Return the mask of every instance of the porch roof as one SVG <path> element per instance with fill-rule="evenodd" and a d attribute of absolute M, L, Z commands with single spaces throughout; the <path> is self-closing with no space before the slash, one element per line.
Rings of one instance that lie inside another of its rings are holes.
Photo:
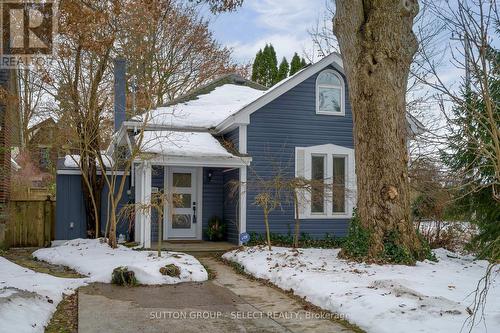
<path fill-rule="evenodd" d="M 169 165 L 184 165 L 189 166 L 193 165 L 206 166 L 218 166 L 225 167 L 248 165 L 251 160 L 249 157 L 239 156 L 235 155 L 230 152 L 215 138 L 209 132 L 186 132 L 159 130 L 157 131 L 145 131 L 142 139 L 141 148 L 141 153 L 154 155 L 148 161 L 155 163 Z M 135 140 L 136 144 L 140 140 L 140 136 L 136 135 Z"/>

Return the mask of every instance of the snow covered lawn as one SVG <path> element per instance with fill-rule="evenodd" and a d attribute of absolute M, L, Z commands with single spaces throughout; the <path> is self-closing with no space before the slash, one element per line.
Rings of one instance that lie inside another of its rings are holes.
<path fill-rule="evenodd" d="M 137 251 L 120 245 L 117 249 L 113 249 L 101 240 L 89 239 L 76 239 L 67 242 L 60 246 L 38 250 L 33 253 L 34 257 L 53 264 L 67 266 L 84 275 L 90 276 L 90 282 L 99 282 L 110 283 L 113 269 L 120 266 L 126 266 L 135 273 L 136 278 L 140 284 L 173 284 L 181 282 L 198 281 L 204 281 L 208 279 L 208 275 L 204 267 L 193 257 L 184 253 L 170 252 L 163 252 L 160 259 L 155 251 Z M 181 273 L 179 278 L 162 275 L 159 270 L 169 264 L 174 264 L 179 267 Z"/>
<path fill-rule="evenodd" d="M 28 332 L 44 332 L 44 326 L 47 325 L 58 304 L 62 299 L 63 293 L 68 294 L 72 294 L 76 288 L 85 284 L 87 279 L 79 279 L 59 278 L 46 274 L 38 273 L 15 264 L 0 256 L 0 331 L 21 333 Z"/>
<path fill-rule="evenodd" d="M 80 279 L 60 278 L 30 270 L 11 262 L 0 256 L 0 332 L 44 332 L 44 328 L 48 323 L 64 293 L 71 294 L 80 286 L 93 282 L 110 282 L 113 269 L 120 266 L 125 266 L 134 271 L 139 283 L 144 284 L 172 284 L 188 281 L 206 281 L 208 277 L 206 270 L 194 257 L 182 253 L 168 252 L 163 252 L 161 258 L 157 257 L 156 252 L 150 251 L 137 251 L 121 246 L 117 249 L 113 249 L 99 240 L 91 240 L 77 239 L 65 243 L 61 246 L 37 250 L 33 253 L 34 257 L 53 264 L 67 266 L 89 277 Z M 165 276 L 160 273 L 159 268 L 169 264 L 174 264 L 179 267 L 181 273 L 179 278 Z"/>
<path fill-rule="evenodd" d="M 460 332 L 468 316 L 466 308 L 471 305 L 477 283 L 484 273 L 488 262 L 475 260 L 468 256 L 460 256 L 443 249 L 434 250 L 439 262 L 421 261 L 415 266 L 383 266 L 352 263 L 337 258 L 339 249 L 301 249 L 297 251 L 293 249 L 274 247 L 272 253 L 262 247 L 252 247 L 225 253 L 224 258 L 241 264 L 247 272 L 258 278 L 266 279 L 283 289 L 290 290 L 321 308 L 345 315 L 347 319 L 368 332 Z M 496 278 L 491 285 L 485 312 L 486 328 L 484 322 L 473 328 L 473 332 L 500 332 L 500 283 L 497 270 Z"/>

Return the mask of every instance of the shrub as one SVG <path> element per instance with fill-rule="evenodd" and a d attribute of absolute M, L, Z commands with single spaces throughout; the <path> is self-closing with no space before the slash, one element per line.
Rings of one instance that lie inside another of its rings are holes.
<path fill-rule="evenodd" d="M 301 233 L 299 239 L 299 247 L 304 248 L 337 248 L 341 246 L 343 239 L 327 233 L 325 235 L 323 238 L 312 238 L 309 234 L 305 233 Z M 289 234 L 284 235 L 282 234 L 271 234 L 270 237 L 272 242 L 275 246 L 292 247 L 294 242 L 293 235 Z M 256 233 L 250 233 L 250 240 L 248 245 L 253 246 L 258 245 L 262 245 L 266 244 L 265 235 L 260 234 Z"/>
<path fill-rule="evenodd" d="M 160 270 L 159 270 L 162 275 L 167 275 L 171 277 L 174 277 L 179 278 L 180 276 L 180 268 L 174 264 L 169 264 L 165 266 L 160 268 Z"/>
<path fill-rule="evenodd" d="M 356 211 L 354 211 L 353 217 L 351 220 L 348 231 L 348 234 L 343 243 L 342 248 L 342 256 L 356 259 L 363 260 L 368 254 L 370 239 L 371 236 L 369 231 L 362 226 L 359 218 Z"/>
<path fill-rule="evenodd" d="M 138 282 L 133 271 L 129 271 L 127 267 L 125 266 L 123 267 L 118 267 L 113 270 L 112 275 L 112 284 L 114 284 L 122 286 L 134 286 L 138 284 Z"/>

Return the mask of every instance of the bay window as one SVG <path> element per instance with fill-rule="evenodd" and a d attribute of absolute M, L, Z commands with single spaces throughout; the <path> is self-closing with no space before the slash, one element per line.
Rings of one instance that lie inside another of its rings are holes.
<path fill-rule="evenodd" d="M 305 219 L 326 218 L 351 218 L 354 202 L 355 182 L 354 165 L 354 150 L 349 148 L 338 146 L 331 144 L 308 147 L 296 147 L 296 176 L 310 180 L 310 190 L 303 189 L 299 196 L 301 199 L 299 210 L 300 217 Z"/>

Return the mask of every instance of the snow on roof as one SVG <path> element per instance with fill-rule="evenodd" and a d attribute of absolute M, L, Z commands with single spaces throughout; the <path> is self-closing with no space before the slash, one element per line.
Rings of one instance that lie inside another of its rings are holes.
<path fill-rule="evenodd" d="M 235 113 L 248 104 L 265 94 L 265 91 L 256 89 L 246 86 L 231 84 L 226 84 L 216 88 L 208 94 L 200 95 L 195 99 L 173 105 L 158 108 L 150 111 L 148 124 L 157 125 L 164 125 L 176 127 L 193 127 L 210 128 L 214 127 L 230 116 Z M 141 118 L 135 118 L 136 121 Z"/>
<path fill-rule="evenodd" d="M 217 139 L 214 138 L 210 133 L 202 132 L 187 132 L 165 131 L 145 131 L 141 146 L 141 150 L 146 153 L 153 153 L 165 155 L 188 157 L 233 157 L 233 155 L 226 150 Z M 136 142 L 139 139 L 136 135 Z"/>
<path fill-rule="evenodd" d="M 46 112 L 45 113 L 41 113 L 33 115 L 29 121 L 28 124 L 28 128 L 30 129 L 36 126 L 49 119 L 51 119 L 55 122 L 57 122 L 57 117 L 53 114 Z"/>
<path fill-rule="evenodd" d="M 69 168 L 79 168 L 80 160 L 80 155 L 66 155 L 64 159 L 64 167 Z M 112 158 L 109 156 L 102 154 L 102 159 L 104 163 L 106 168 L 111 168 L 112 166 Z M 96 165 L 99 166 L 99 162 L 96 158 Z"/>

